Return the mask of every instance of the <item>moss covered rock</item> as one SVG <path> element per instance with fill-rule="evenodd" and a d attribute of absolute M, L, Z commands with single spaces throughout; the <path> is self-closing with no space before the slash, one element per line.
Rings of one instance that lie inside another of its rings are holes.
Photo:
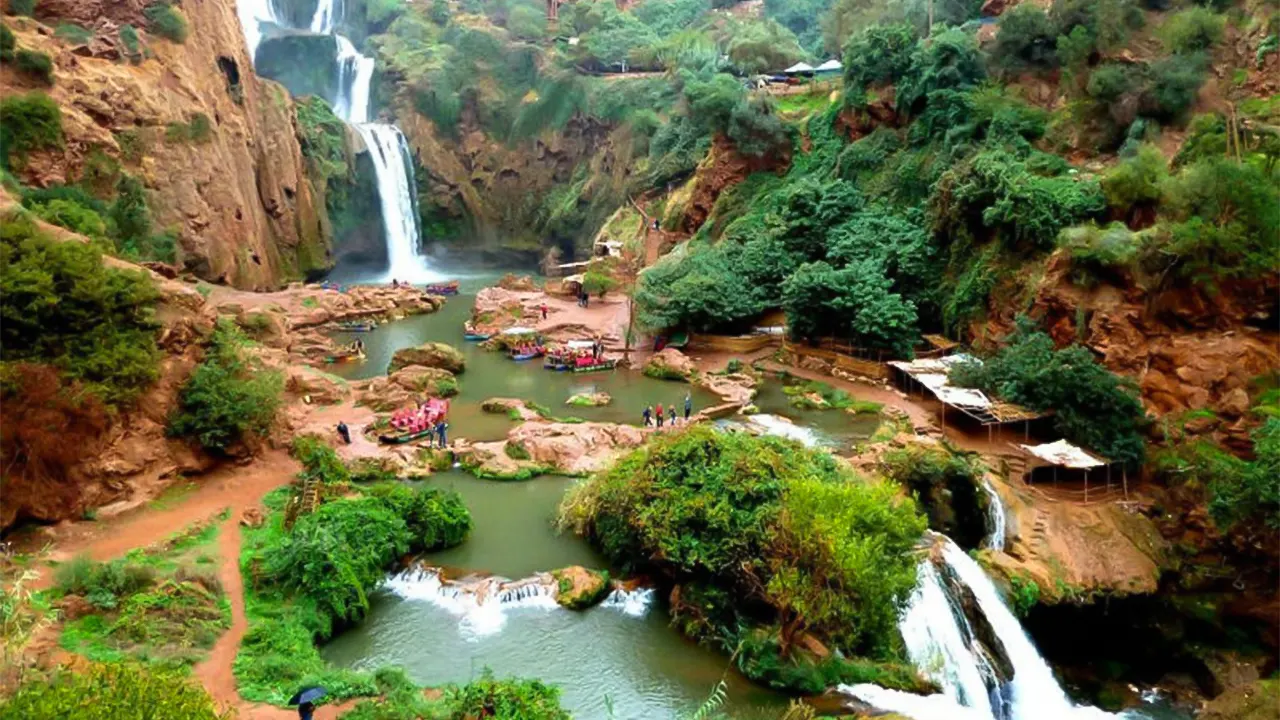
<path fill-rule="evenodd" d="M 557 584 L 555 597 L 558 604 L 569 609 L 578 610 L 589 608 L 603 600 L 609 589 L 608 573 L 591 570 L 578 566 L 571 566 L 551 573 Z"/>
<path fill-rule="evenodd" d="M 595 407 L 608 405 L 612 402 L 612 398 L 608 393 L 600 392 L 595 393 L 579 393 L 572 396 L 566 401 L 567 405 L 579 407 Z"/>

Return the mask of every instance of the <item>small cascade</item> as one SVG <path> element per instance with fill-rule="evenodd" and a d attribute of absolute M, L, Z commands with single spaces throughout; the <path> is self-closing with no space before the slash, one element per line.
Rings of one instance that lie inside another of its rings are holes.
<path fill-rule="evenodd" d="M 798 425 L 783 416 L 762 413 L 747 416 L 747 423 L 760 429 L 763 434 L 776 436 L 795 440 L 808 447 L 816 447 L 823 444 L 823 439 L 818 432 L 810 428 Z"/>
<path fill-rule="evenodd" d="M 1001 551 L 1005 549 L 1006 533 L 1006 522 L 1005 511 L 999 495 L 989 481 L 983 478 L 983 487 L 988 497 L 987 516 L 988 537 L 984 541 L 983 546 L 990 549 Z"/>
<path fill-rule="evenodd" d="M 250 61 L 254 62 L 257 49 L 261 41 L 263 34 L 262 24 L 283 25 L 276 11 L 273 0 L 237 0 L 237 12 L 246 40 L 247 49 Z"/>
<path fill-rule="evenodd" d="M 631 590 L 626 590 L 619 588 L 612 591 L 600 605 L 604 607 L 616 609 L 629 616 L 636 617 L 641 617 L 645 615 L 651 605 L 656 592 L 651 588 L 638 588 Z"/>
<path fill-rule="evenodd" d="M 538 577 L 512 582 L 499 578 L 486 578 L 469 584 L 445 579 L 438 568 L 416 567 L 390 577 L 382 584 L 385 589 L 404 599 L 429 602 L 459 619 L 460 628 L 465 635 L 475 638 L 496 634 L 505 626 L 508 612 L 519 609 L 559 609 L 550 580 Z"/>
<path fill-rule="evenodd" d="M 375 64 L 373 58 L 367 57 L 358 52 L 345 36 L 335 35 L 338 48 L 336 59 L 339 74 L 338 93 L 332 104 L 335 115 L 352 125 L 368 122 L 370 87 Z"/>
<path fill-rule="evenodd" d="M 921 672 L 938 684 L 942 691 L 936 695 L 922 696 L 866 684 L 839 687 L 840 691 L 882 710 L 899 713 L 917 720 L 1049 720 L 1117 717 L 1095 708 L 1072 704 L 1038 651 L 981 567 L 950 539 L 938 535 L 941 551 L 937 567 L 933 559 L 924 559 L 919 570 L 919 582 L 898 624 L 912 661 Z M 972 620 L 983 626 L 983 633 L 976 633 L 957 591 L 948 586 L 948 580 L 959 585 L 964 594 L 971 595 L 969 612 L 982 615 Z M 977 637 L 984 633 L 994 637 L 985 644 Z"/>
<path fill-rule="evenodd" d="M 341 0 L 319 0 L 310 24 L 310 31 L 319 34 L 332 34 L 341 17 Z"/>

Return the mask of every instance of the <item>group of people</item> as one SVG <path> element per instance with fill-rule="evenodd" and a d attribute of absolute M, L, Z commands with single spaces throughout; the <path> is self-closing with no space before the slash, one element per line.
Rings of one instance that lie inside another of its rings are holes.
<path fill-rule="evenodd" d="M 527 342 L 515 345 L 510 351 L 513 356 L 526 357 L 535 357 L 543 354 L 545 349 L 539 342 Z"/>
<path fill-rule="evenodd" d="M 655 425 L 660 428 L 664 426 L 664 420 L 672 426 L 676 425 L 678 420 L 677 409 L 674 403 L 666 407 L 666 415 L 664 415 L 664 406 L 660 403 L 655 408 L 651 405 L 645 407 L 642 413 L 644 427 L 650 427 Z M 687 393 L 684 399 L 683 419 L 686 424 L 691 416 L 692 406 L 691 395 Z"/>

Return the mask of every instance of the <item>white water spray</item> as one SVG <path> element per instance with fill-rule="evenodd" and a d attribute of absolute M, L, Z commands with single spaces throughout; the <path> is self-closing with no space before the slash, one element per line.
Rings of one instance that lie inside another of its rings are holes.
<path fill-rule="evenodd" d="M 647 612 L 654 598 L 654 590 L 650 588 L 639 588 L 632 590 L 614 589 L 601 604 L 601 607 L 612 608 L 632 617 L 643 617 Z"/>
<path fill-rule="evenodd" d="M 407 143 L 397 127 L 387 124 L 365 123 L 354 126 L 365 141 L 374 162 L 379 195 L 385 227 L 389 265 L 385 280 L 395 279 L 415 283 L 433 282 L 443 278 L 428 267 L 425 256 L 419 253 L 419 238 L 416 213 L 413 204 L 414 183 Z"/>
<path fill-rule="evenodd" d="M 383 587 L 401 598 L 428 602 L 458 618 L 460 631 L 464 636 L 472 639 L 495 634 L 505 626 L 508 614 L 515 610 L 538 609 L 545 610 L 560 609 L 551 587 L 537 583 L 518 583 L 505 590 L 497 579 L 491 581 L 496 588 L 496 592 L 486 595 L 454 583 L 445 582 L 436 568 L 420 568 L 407 570 L 384 581 Z"/>
<path fill-rule="evenodd" d="M 941 593 L 947 592 L 927 560 L 921 566 L 921 587 L 914 593 L 899 625 L 911 657 L 918 668 L 942 687 L 943 693 L 925 697 L 866 684 L 842 686 L 838 689 L 880 709 L 899 713 L 918 720 L 998 719 L 1006 712 L 994 713 L 989 696 L 983 696 L 974 680 L 975 673 L 980 679 L 985 661 L 964 642 L 960 622 L 944 596 L 940 602 L 929 586 Z M 943 536 L 942 558 L 957 580 L 967 586 L 1001 645 L 1013 670 L 1007 716 L 1011 720 L 1080 720 L 1138 716 L 1128 712 L 1117 716 L 1092 707 L 1072 705 L 1050 669 L 981 567 L 953 542 Z"/>
<path fill-rule="evenodd" d="M 335 35 L 338 49 L 336 60 L 339 75 L 337 94 L 332 104 L 335 115 L 351 124 L 360 124 L 368 121 L 368 115 L 371 80 L 375 64 L 373 59 L 359 53 L 345 36 Z"/>

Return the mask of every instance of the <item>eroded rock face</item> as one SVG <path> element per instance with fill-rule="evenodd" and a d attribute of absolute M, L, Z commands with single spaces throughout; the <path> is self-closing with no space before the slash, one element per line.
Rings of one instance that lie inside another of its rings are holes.
<path fill-rule="evenodd" d="M 696 383 L 716 394 L 726 403 L 733 403 L 743 406 L 749 405 L 755 396 L 759 379 L 754 375 L 743 373 L 735 373 L 727 375 L 716 375 L 709 373 L 703 373 L 697 377 Z"/>
<path fill-rule="evenodd" d="M 552 467 L 569 474 L 589 473 L 603 469 L 624 451 L 641 445 L 646 436 L 642 429 L 634 426 L 608 423 L 525 423 L 513 429 L 508 436 L 508 442 L 517 443 L 525 449 L 533 462 Z"/>
<path fill-rule="evenodd" d="M 393 356 L 389 368 L 390 372 L 412 365 L 443 369 L 455 374 L 465 372 L 465 358 L 459 350 L 445 343 L 429 342 L 417 347 L 398 350 Z"/>
<path fill-rule="evenodd" d="M 482 403 L 481 410 L 488 413 L 504 414 L 520 421 L 529 421 L 541 419 L 539 413 L 528 406 L 524 400 L 513 398 L 489 398 Z"/>
<path fill-rule="evenodd" d="M 644 375 L 664 379 L 686 380 L 693 376 L 696 371 L 696 364 L 676 348 L 666 348 L 649 358 L 644 367 Z"/>
<path fill-rule="evenodd" d="M 351 397 L 351 387 L 345 380 L 314 368 L 302 366 L 290 366 L 286 371 L 286 390 L 306 402 L 325 405 L 331 405 L 344 402 Z"/>
<path fill-rule="evenodd" d="M 292 100 L 280 86 L 254 76 L 233 2 L 184 3 L 181 9 L 193 30 L 181 45 L 138 30 L 152 56 L 136 64 L 74 52 L 71 45 L 29 20 L 6 21 L 18 37 L 18 46 L 48 54 L 54 60 L 56 83 L 44 90 L 59 104 L 66 141 L 62 148 L 33 152 L 17 174 L 24 183 L 41 187 L 80 180 L 90 152 L 101 152 L 122 162 L 123 170 L 144 182 L 156 230 L 176 229 L 182 264 L 201 278 L 253 289 L 270 289 L 312 270 L 328 267 L 329 240 L 324 230 L 323 211 L 313 196 L 295 130 Z M 93 28 L 100 18 L 144 28 L 140 0 L 49 0 L 37 4 L 37 17 L 50 25 L 66 20 Z M 196 140 L 166 138 L 166 127 L 189 123 L 200 114 L 211 127 L 207 138 Z M 17 73 L 0 72 L 0 94 L 27 90 Z"/>

